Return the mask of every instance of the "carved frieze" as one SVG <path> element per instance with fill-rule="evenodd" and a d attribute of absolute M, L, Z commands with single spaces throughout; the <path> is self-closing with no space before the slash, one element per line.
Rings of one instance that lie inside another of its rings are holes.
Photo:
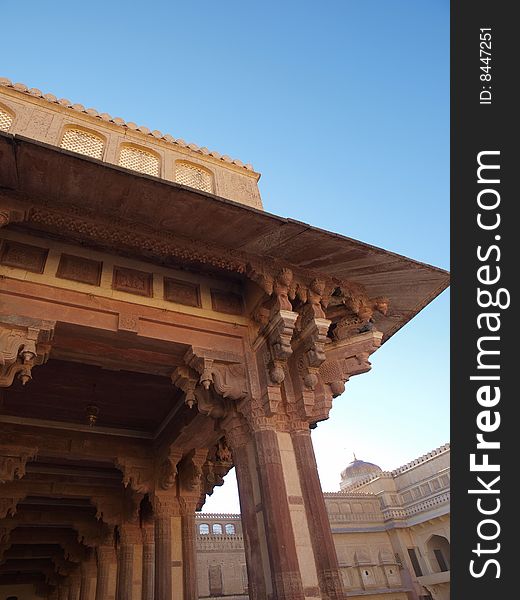
<path fill-rule="evenodd" d="M 43 273 L 48 253 L 48 249 L 9 240 L 4 240 L 0 252 L 0 263 L 8 266 L 15 267 L 36 273 Z"/>
<path fill-rule="evenodd" d="M 244 310 L 242 297 L 238 294 L 231 292 L 214 289 L 210 289 L 213 310 L 227 314 L 239 316 L 243 314 Z"/>
<path fill-rule="evenodd" d="M 201 306 L 200 292 L 200 286 L 190 282 L 164 277 L 164 298 L 169 301 L 174 302 L 188 306 L 199 307 Z"/>
<path fill-rule="evenodd" d="M 58 268 L 56 273 L 56 277 L 80 282 L 96 286 L 100 285 L 102 269 L 102 262 L 78 256 L 66 254 L 61 254 Z"/>
<path fill-rule="evenodd" d="M 154 274 L 124 267 L 114 266 L 112 287 L 116 290 L 138 295 L 149 297 L 153 296 L 153 275 Z"/>

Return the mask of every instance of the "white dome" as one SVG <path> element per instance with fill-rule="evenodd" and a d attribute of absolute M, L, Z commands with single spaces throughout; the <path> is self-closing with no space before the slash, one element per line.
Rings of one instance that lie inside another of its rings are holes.
<path fill-rule="evenodd" d="M 359 460 L 355 458 L 341 473 L 341 477 L 340 488 L 343 489 L 349 487 L 354 484 L 365 479 L 370 476 L 376 475 L 382 473 L 382 470 L 379 466 L 372 463 Z"/>

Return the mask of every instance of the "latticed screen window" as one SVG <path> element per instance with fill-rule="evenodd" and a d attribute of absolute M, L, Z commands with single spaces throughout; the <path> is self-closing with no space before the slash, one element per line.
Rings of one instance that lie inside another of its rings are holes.
<path fill-rule="evenodd" d="M 129 169 L 154 176 L 159 176 L 159 159 L 153 154 L 141 149 L 130 146 L 123 146 L 120 153 L 119 164 L 124 167 Z"/>
<path fill-rule="evenodd" d="M 175 180 L 177 183 L 207 192 L 213 193 L 213 182 L 211 173 L 210 173 L 203 169 L 191 164 L 185 163 L 176 163 L 175 176 Z"/>
<path fill-rule="evenodd" d="M 0 108 L 0 131 L 2 131 L 7 132 L 9 129 L 12 123 L 13 118 L 12 115 L 5 111 Z"/>
<path fill-rule="evenodd" d="M 64 134 L 61 143 L 62 148 L 94 158 L 102 160 L 104 145 L 103 139 L 96 135 L 79 129 L 67 129 Z"/>

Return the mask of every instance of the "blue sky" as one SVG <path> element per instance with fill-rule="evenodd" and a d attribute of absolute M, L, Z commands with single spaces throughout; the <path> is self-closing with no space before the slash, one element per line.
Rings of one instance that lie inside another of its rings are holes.
<path fill-rule="evenodd" d="M 259 184 L 266 210 L 356 238 L 443 268 L 449 268 L 449 1 L 383 0 L 312 2 L 200 2 L 152 1 L 144 4 L 115 1 L 68 5 L 32 1 L 4 3 L 2 34 L 0 38 L 0 75 L 209 148 L 253 164 L 263 174 Z M 449 440 L 449 297 L 446 291 L 374 355 L 372 372 L 349 381 L 346 392 L 336 400 L 329 421 L 320 425 L 313 435 L 324 490 L 337 490 L 340 470 L 351 460 L 351 452 L 386 469 L 395 467 Z M 238 510 L 232 473 L 207 504 L 208 511 Z"/>

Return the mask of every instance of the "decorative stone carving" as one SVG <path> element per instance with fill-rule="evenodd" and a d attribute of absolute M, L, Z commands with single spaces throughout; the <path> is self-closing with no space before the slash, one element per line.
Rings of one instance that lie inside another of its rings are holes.
<path fill-rule="evenodd" d="M 387 314 L 389 306 L 389 300 L 383 297 L 369 298 L 365 290 L 361 285 L 349 282 L 335 289 L 328 304 L 327 317 L 334 322 L 332 337 L 338 340 L 348 339 L 354 335 L 373 329 L 374 325 L 374 314 L 377 312 L 383 315 Z"/>
<path fill-rule="evenodd" d="M 22 269 L 36 273 L 43 273 L 48 253 L 48 249 L 12 241 L 10 240 L 5 240 L 2 245 L 0 256 L 0 263 L 5 265 Z"/>
<path fill-rule="evenodd" d="M 31 326 L 23 327 L 16 327 L 0 323 L 0 387 L 9 387 L 17 375 L 23 385 L 32 379 L 32 368 L 36 365 L 43 364 L 48 358 L 50 347 L 48 343 L 52 338 L 54 323 L 46 322 L 35 322 Z"/>
<path fill-rule="evenodd" d="M 164 490 L 171 490 L 175 485 L 178 472 L 177 466 L 182 457 L 182 449 L 176 448 L 170 448 L 167 456 L 161 463 L 159 468 L 158 483 L 160 488 Z"/>
<path fill-rule="evenodd" d="M 205 448 L 192 450 L 186 457 L 184 457 L 179 466 L 180 489 L 197 498 L 199 497 L 200 493 L 202 478 L 202 467 L 206 461 L 208 450 Z"/>
<path fill-rule="evenodd" d="M 199 374 L 199 383 L 207 392 L 211 385 L 220 397 L 233 401 L 240 401 L 247 397 L 248 393 L 245 368 L 240 356 L 231 353 L 214 351 L 195 347 L 190 347 L 184 358 L 185 363 L 195 372 Z M 174 372 L 173 378 L 178 386 L 192 399 L 191 392 L 195 390 L 192 386 L 193 377 L 190 377 L 189 373 L 181 367 Z M 206 412 L 199 401 L 199 411 L 209 415 L 212 411 Z M 197 401 L 201 396 L 196 394 Z M 218 416 L 213 413 L 211 416 Z M 208 397 L 203 395 L 203 399 Z"/>
<path fill-rule="evenodd" d="M 174 302 L 188 306 L 199 307 L 201 306 L 200 293 L 200 286 L 190 282 L 173 279 L 165 277 L 164 280 L 164 298 L 169 301 Z"/>
<path fill-rule="evenodd" d="M 238 294 L 220 290 L 210 289 L 213 310 L 227 314 L 236 315 L 241 316 L 244 311 L 242 297 Z"/>
<path fill-rule="evenodd" d="M 96 286 L 100 285 L 102 266 L 102 262 L 73 255 L 65 254 L 61 254 L 60 260 L 56 274 L 56 277 L 80 282 Z"/>
<path fill-rule="evenodd" d="M 150 297 L 153 295 L 153 274 L 128 268 L 115 266 L 113 274 L 113 288 L 120 291 Z"/>
<path fill-rule="evenodd" d="M 21 479 L 25 474 L 25 468 L 28 460 L 32 460 L 37 456 L 38 449 L 18 446 L 0 446 L 0 484 L 17 479 Z"/>
<path fill-rule="evenodd" d="M 176 368 L 171 377 L 173 384 L 185 393 L 185 402 L 190 409 L 196 404 L 197 400 L 195 394 L 195 389 L 199 379 L 198 374 L 187 366 L 183 365 Z"/>
<path fill-rule="evenodd" d="M 153 468 L 151 462 L 144 459 L 139 459 L 127 457 L 124 457 L 115 459 L 115 466 L 121 470 L 123 474 L 123 483 L 125 487 L 130 486 L 131 489 L 141 494 L 145 494 L 149 492 L 152 486 L 153 474 Z"/>

